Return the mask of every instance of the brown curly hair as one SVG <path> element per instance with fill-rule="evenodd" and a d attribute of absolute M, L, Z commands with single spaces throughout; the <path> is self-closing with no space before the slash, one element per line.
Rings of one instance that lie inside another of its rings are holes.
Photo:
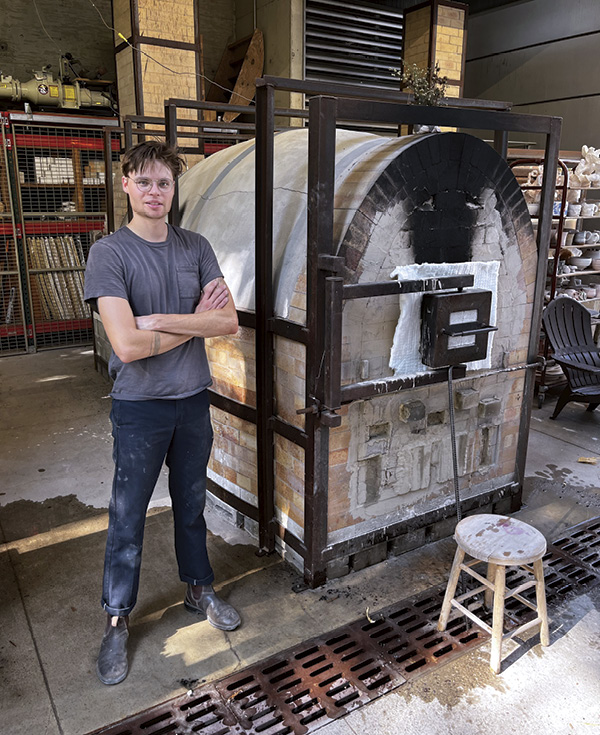
<path fill-rule="evenodd" d="M 140 143 L 127 150 L 124 155 L 121 163 L 123 175 L 128 177 L 131 172 L 143 173 L 144 169 L 154 163 L 159 163 L 165 165 L 172 173 L 174 180 L 182 173 L 184 166 L 182 159 L 176 149 L 161 141 L 150 140 Z"/>

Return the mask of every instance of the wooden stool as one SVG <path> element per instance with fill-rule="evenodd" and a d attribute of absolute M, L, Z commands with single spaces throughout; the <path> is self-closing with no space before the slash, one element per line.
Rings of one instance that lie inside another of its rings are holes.
<path fill-rule="evenodd" d="M 496 675 L 501 669 L 501 646 L 503 638 L 511 638 L 540 623 L 540 641 L 543 646 L 549 645 L 549 634 L 542 559 L 547 547 L 545 538 L 538 530 L 523 522 L 506 516 L 487 514 L 468 516 L 457 524 L 454 536 L 457 547 L 438 623 L 438 631 L 445 631 L 451 608 L 455 607 L 492 635 L 490 666 Z M 513 596 L 537 613 L 537 617 L 507 634 L 503 634 L 504 600 Z M 493 605 L 492 628 L 461 604 L 468 598 L 485 591 L 485 605 L 489 608 Z M 533 573 L 534 579 L 507 591 L 505 584 L 506 566 L 519 566 Z M 461 571 L 466 572 L 482 584 L 475 589 L 455 598 L 456 589 Z M 525 599 L 521 593 L 532 586 L 536 587 L 536 606 Z M 487 579 L 470 568 L 482 561 L 488 563 Z M 474 558 L 471 562 L 463 563 L 465 553 Z"/>

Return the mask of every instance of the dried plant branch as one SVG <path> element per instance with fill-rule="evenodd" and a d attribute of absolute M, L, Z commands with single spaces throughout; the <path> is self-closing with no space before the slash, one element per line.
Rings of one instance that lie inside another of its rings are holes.
<path fill-rule="evenodd" d="M 426 68 L 419 67 L 415 64 L 407 65 L 403 64 L 401 69 L 391 69 L 392 75 L 398 77 L 402 84 L 403 88 L 407 88 L 413 92 L 414 104 L 428 106 L 437 106 L 445 95 L 448 78 L 440 75 L 440 66 L 436 63 L 434 67 Z"/>

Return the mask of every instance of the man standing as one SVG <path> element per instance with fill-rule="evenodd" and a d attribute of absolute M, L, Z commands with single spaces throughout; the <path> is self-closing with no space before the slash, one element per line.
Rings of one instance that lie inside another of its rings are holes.
<path fill-rule="evenodd" d="M 202 236 L 165 223 L 172 203 L 175 180 L 184 167 L 176 151 L 161 142 L 149 141 L 133 146 L 122 160 L 122 185 L 129 198 L 133 214 L 130 224 L 93 244 L 88 260 L 85 283 L 85 301 L 96 304 L 113 351 L 108 366 L 113 382 L 111 415 L 115 469 L 109 512 L 109 525 L 104 568 L 102 604 L 108 616 L 97 663 L 97 675 L 104 684 L 117 684 L 127 676 L 128 617 L 137 599 L 145 515 L 164 460 L 169 470 L 169 485 L 175 528 L 175 546 L 180 578 L 186 584 L 185 608 L 206 617 L 214 627 L 233 631 L 241 622 L 234 608 L 217 597 L 212 586 L 214 576 L 207 554 L 205 516 L 206 471 L 212 440 L 207 389 L 211 382 L 203 338 L 236 333 L 238 327 L 236 309 L 209 242 Z"/>

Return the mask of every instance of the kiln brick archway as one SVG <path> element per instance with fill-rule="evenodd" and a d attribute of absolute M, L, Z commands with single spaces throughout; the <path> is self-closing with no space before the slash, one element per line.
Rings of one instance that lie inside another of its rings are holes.
<path fill-rule="evenodd" d="M 381 214 L 397 204 L 402 204 L 405 218 L 400 227 L 412 233 L 412 263 L 462 262 L 471 260 L 473 255 L 473 237 L 477 222 L 477 210 L 483 206 L 482 194 L 493 191 L 497 201 L 495 208 L 499 212 L 504 230 L 512 233 L 518 243 L 522 260 L 530 263 L 535 256 L 535 245 L 530 218 L 521 189 L 506 161 L 486 142 L 467 134 L 449 132 L 417 136 L 400 150 L 367 193 L 346 230 L 338 252 L 345 261 L 345 280 L 349 283 L 359 281 L 362 271 L 361 263 L 373 231 Z"/>

